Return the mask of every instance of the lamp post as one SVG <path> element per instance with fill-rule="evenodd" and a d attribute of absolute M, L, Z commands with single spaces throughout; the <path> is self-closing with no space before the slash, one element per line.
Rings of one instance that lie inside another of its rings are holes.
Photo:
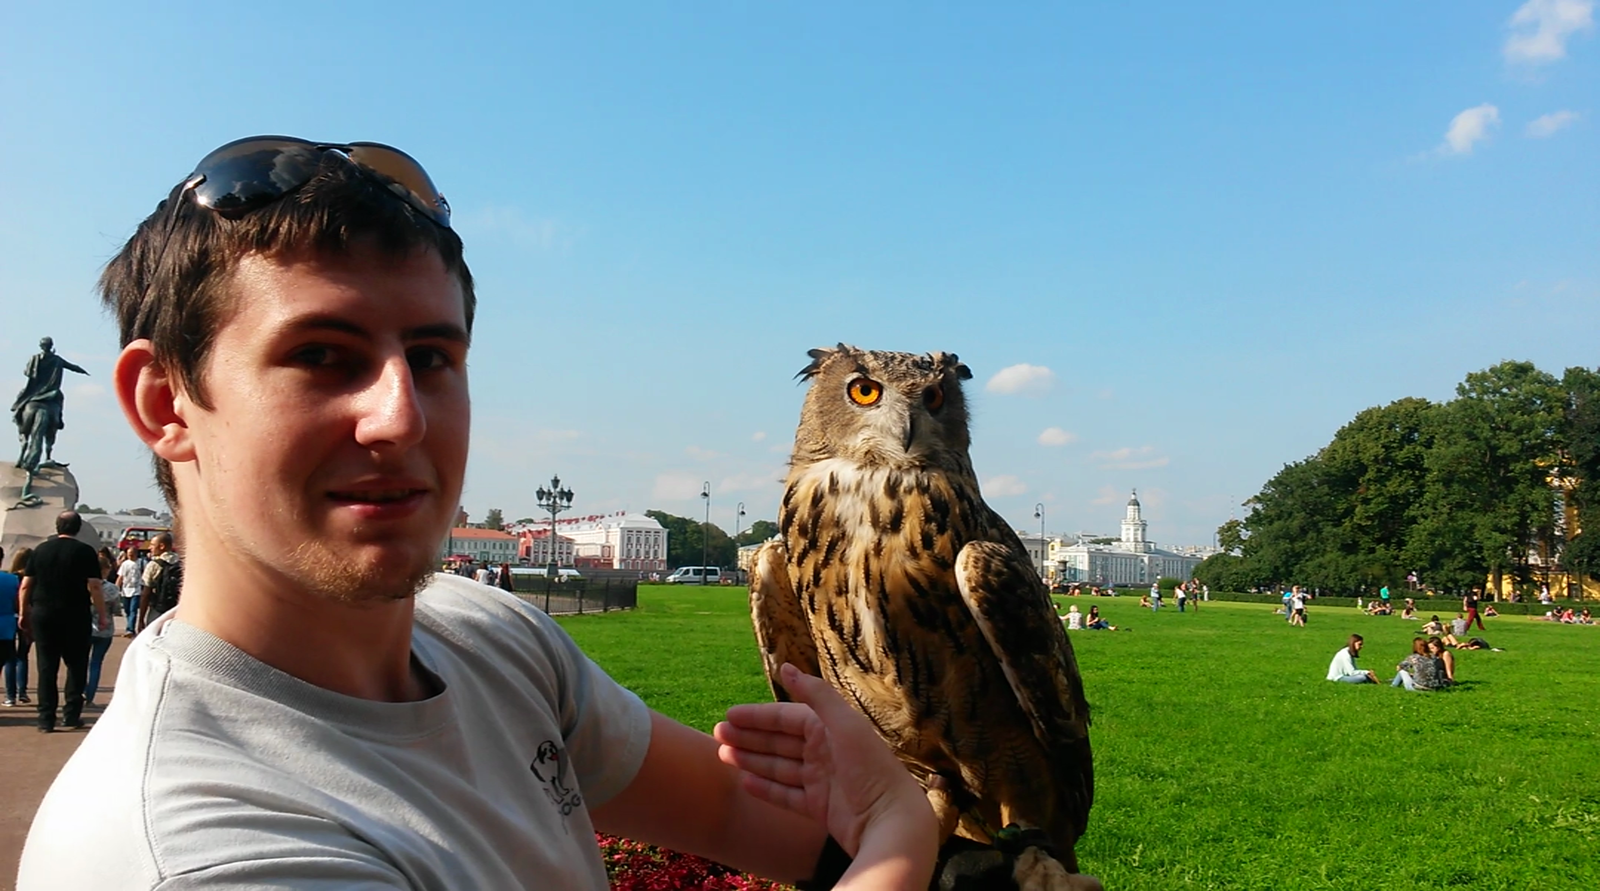
<path fill-rule="evenodd" d="M 705 503 L 705 517 L 702 530 L 702 560 L 700 577 L 702 586 L 706 584 L 706 575 L 705 571 L 707 567 L 709 538 L 708 539 L 709 521 L 709 512 L 711 489 L 709 481 L 704 481 L 701 496 Z"/>
<path fill-rule="evenodd" d="M 738 573 L 743 571 L 744 567 L 740 563 L 740 553 L 741 547 L 739 543 L 740 536 L 742 535 L 742 522 L 743 518 L 746 514 L 745 507 L 743 502 L 738 502 L 736 509 L 736 532 L 733 541 L 735 548 L 735 580 L 739 581 Z"/>
<path fill-rule="evenodd" d="M 1040 521 L 1040 565 L 1039 570 L 1041 581 L 1046 581 L 1045 573 L 1046 546 L 1043 507 L 1042 503 L 1036 503 L 1034 517 Z"/>
<path fill-rule="evenodd" d="M 571 490 L 562 487 L 558 476 L 553 476 L 548 489 L 541 487 L 536 491 L 537 503 L 541 509 L 549 511 L 551 518 L 549 545 L 550 549 L 549 561 L 547 565 L 547 579 L 554 579 L 558 574 L 559 561 L 557 546 L 557 517 L 559 513 L 571 508 L 574 494 Z"/>

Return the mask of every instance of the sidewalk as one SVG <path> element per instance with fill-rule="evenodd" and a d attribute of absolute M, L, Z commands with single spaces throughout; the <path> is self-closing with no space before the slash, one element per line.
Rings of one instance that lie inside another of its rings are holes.
<path fill-rule="evenodd" d="M 53 734 L 37 733 L 37 712 L 32 705 L 10 707 L 0 709 L 0 775 L 3 779 L 3 789 L 0 793 L 0 891 L 13 891 L 21 851 L 33 816 L 55 776 L 86 735 L 86 731 L 59 731 Z M 97 700 L 108 703 L 122 656 L 131 641 L 117 637 L 105 659 Z M 84 720 L 91 727 L 100 714 L 100 709 L 85 709 Z M 59 680 L 64 683 L 64 671 Z"/>

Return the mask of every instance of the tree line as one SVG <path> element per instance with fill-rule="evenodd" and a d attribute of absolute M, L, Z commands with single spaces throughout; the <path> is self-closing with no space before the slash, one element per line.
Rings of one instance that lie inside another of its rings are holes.
<path fill-rule="evenodd" d="M 1284 467 L 1244 504 L 1248 514 L 1217 529 L 1222 552 L 1200 563 L 1195 575 L 1216 590 L 1245 590 L 1298 583 L 1328 593 L 1356 593 L 1382 586 L 1401 587 L 1412 572 L 1425 587 L 1447 593 L 1508 579 L 1532 586 L 1536 568 L 1571 570 L 1590 576 L 1600 573 L 1600 372 L 1576 366 L 1557 378 L 1529 362 L 1509 361 L 1467 375 L 1447 403 L 1411 397 L 1360 412 L 1314 455 Z"/>
<path fill-rule="evenodd" d="M 776 523 L 766 520 L 757 520 L 735 538 L 715 524 L 706 524 L 697 519 L 672 515 L 659 510 L 646 510 L 645 515 L 658 521 L 667 530 L 667 567 L 707 565 L 731 568 L 737 565 L 737 551 L 739 547 L 764 541 L 779 533 Z"/>

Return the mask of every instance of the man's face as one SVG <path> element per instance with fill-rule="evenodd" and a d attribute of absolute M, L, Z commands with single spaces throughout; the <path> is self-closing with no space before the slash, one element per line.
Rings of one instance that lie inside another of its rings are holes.
<path fill-rule="evenodd" d="M 461 287 L 432 250 L 397 258 L 359 244 L 349 255 L 287 258 L 245 257 L 231 283 L 236 309 L 219 330 L 203 373 L 211 411 L 187 401 L 185 413 L 195 448 L 195 462 L 175 466 L 186 533 L 192 526 L 242 571 L 266 575 L 275 584 L 346 603 L 408 597 L 431 571 L 439 543 L 457 511 L 467 455 L 470 415 L 466 362 L 468 343 Z"/>

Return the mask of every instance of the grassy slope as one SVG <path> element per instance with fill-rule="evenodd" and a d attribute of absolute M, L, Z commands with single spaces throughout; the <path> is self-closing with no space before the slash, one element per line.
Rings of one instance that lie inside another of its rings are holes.
<path fill-rule="evenodd" d="M 1123 598 L 1078 598 L 1134 631 L 1074 633 L 1073 640 L 1093 707 L 1098 795 L 1089 833 L 1079 846 L 1081 862 L 1115 889 L 1223 888 L 1396 889 L 1406 888 L 1553 889 L 1600 888 L 1600 628 L 1562 627 L 1515 618 L 1492 620 L 1483 636 L 1507 651 L 1458 653 L 1459 689 L 1433 695 L 1324 682 L 1327 662 L 1353 630 L 1368 639 L 1362 666 L 1391 677 L 1418 624 L 1312 607 L 1309 629 L 1289 628 L 1265 606 L 1206 603 L 1199 614 L 1149 613 Z M 767 699 L 741 590 L 642 588 L 638 612 L 562 620 L 588 653 L 655 708 L 707 729 L 728 704 Z"/>

